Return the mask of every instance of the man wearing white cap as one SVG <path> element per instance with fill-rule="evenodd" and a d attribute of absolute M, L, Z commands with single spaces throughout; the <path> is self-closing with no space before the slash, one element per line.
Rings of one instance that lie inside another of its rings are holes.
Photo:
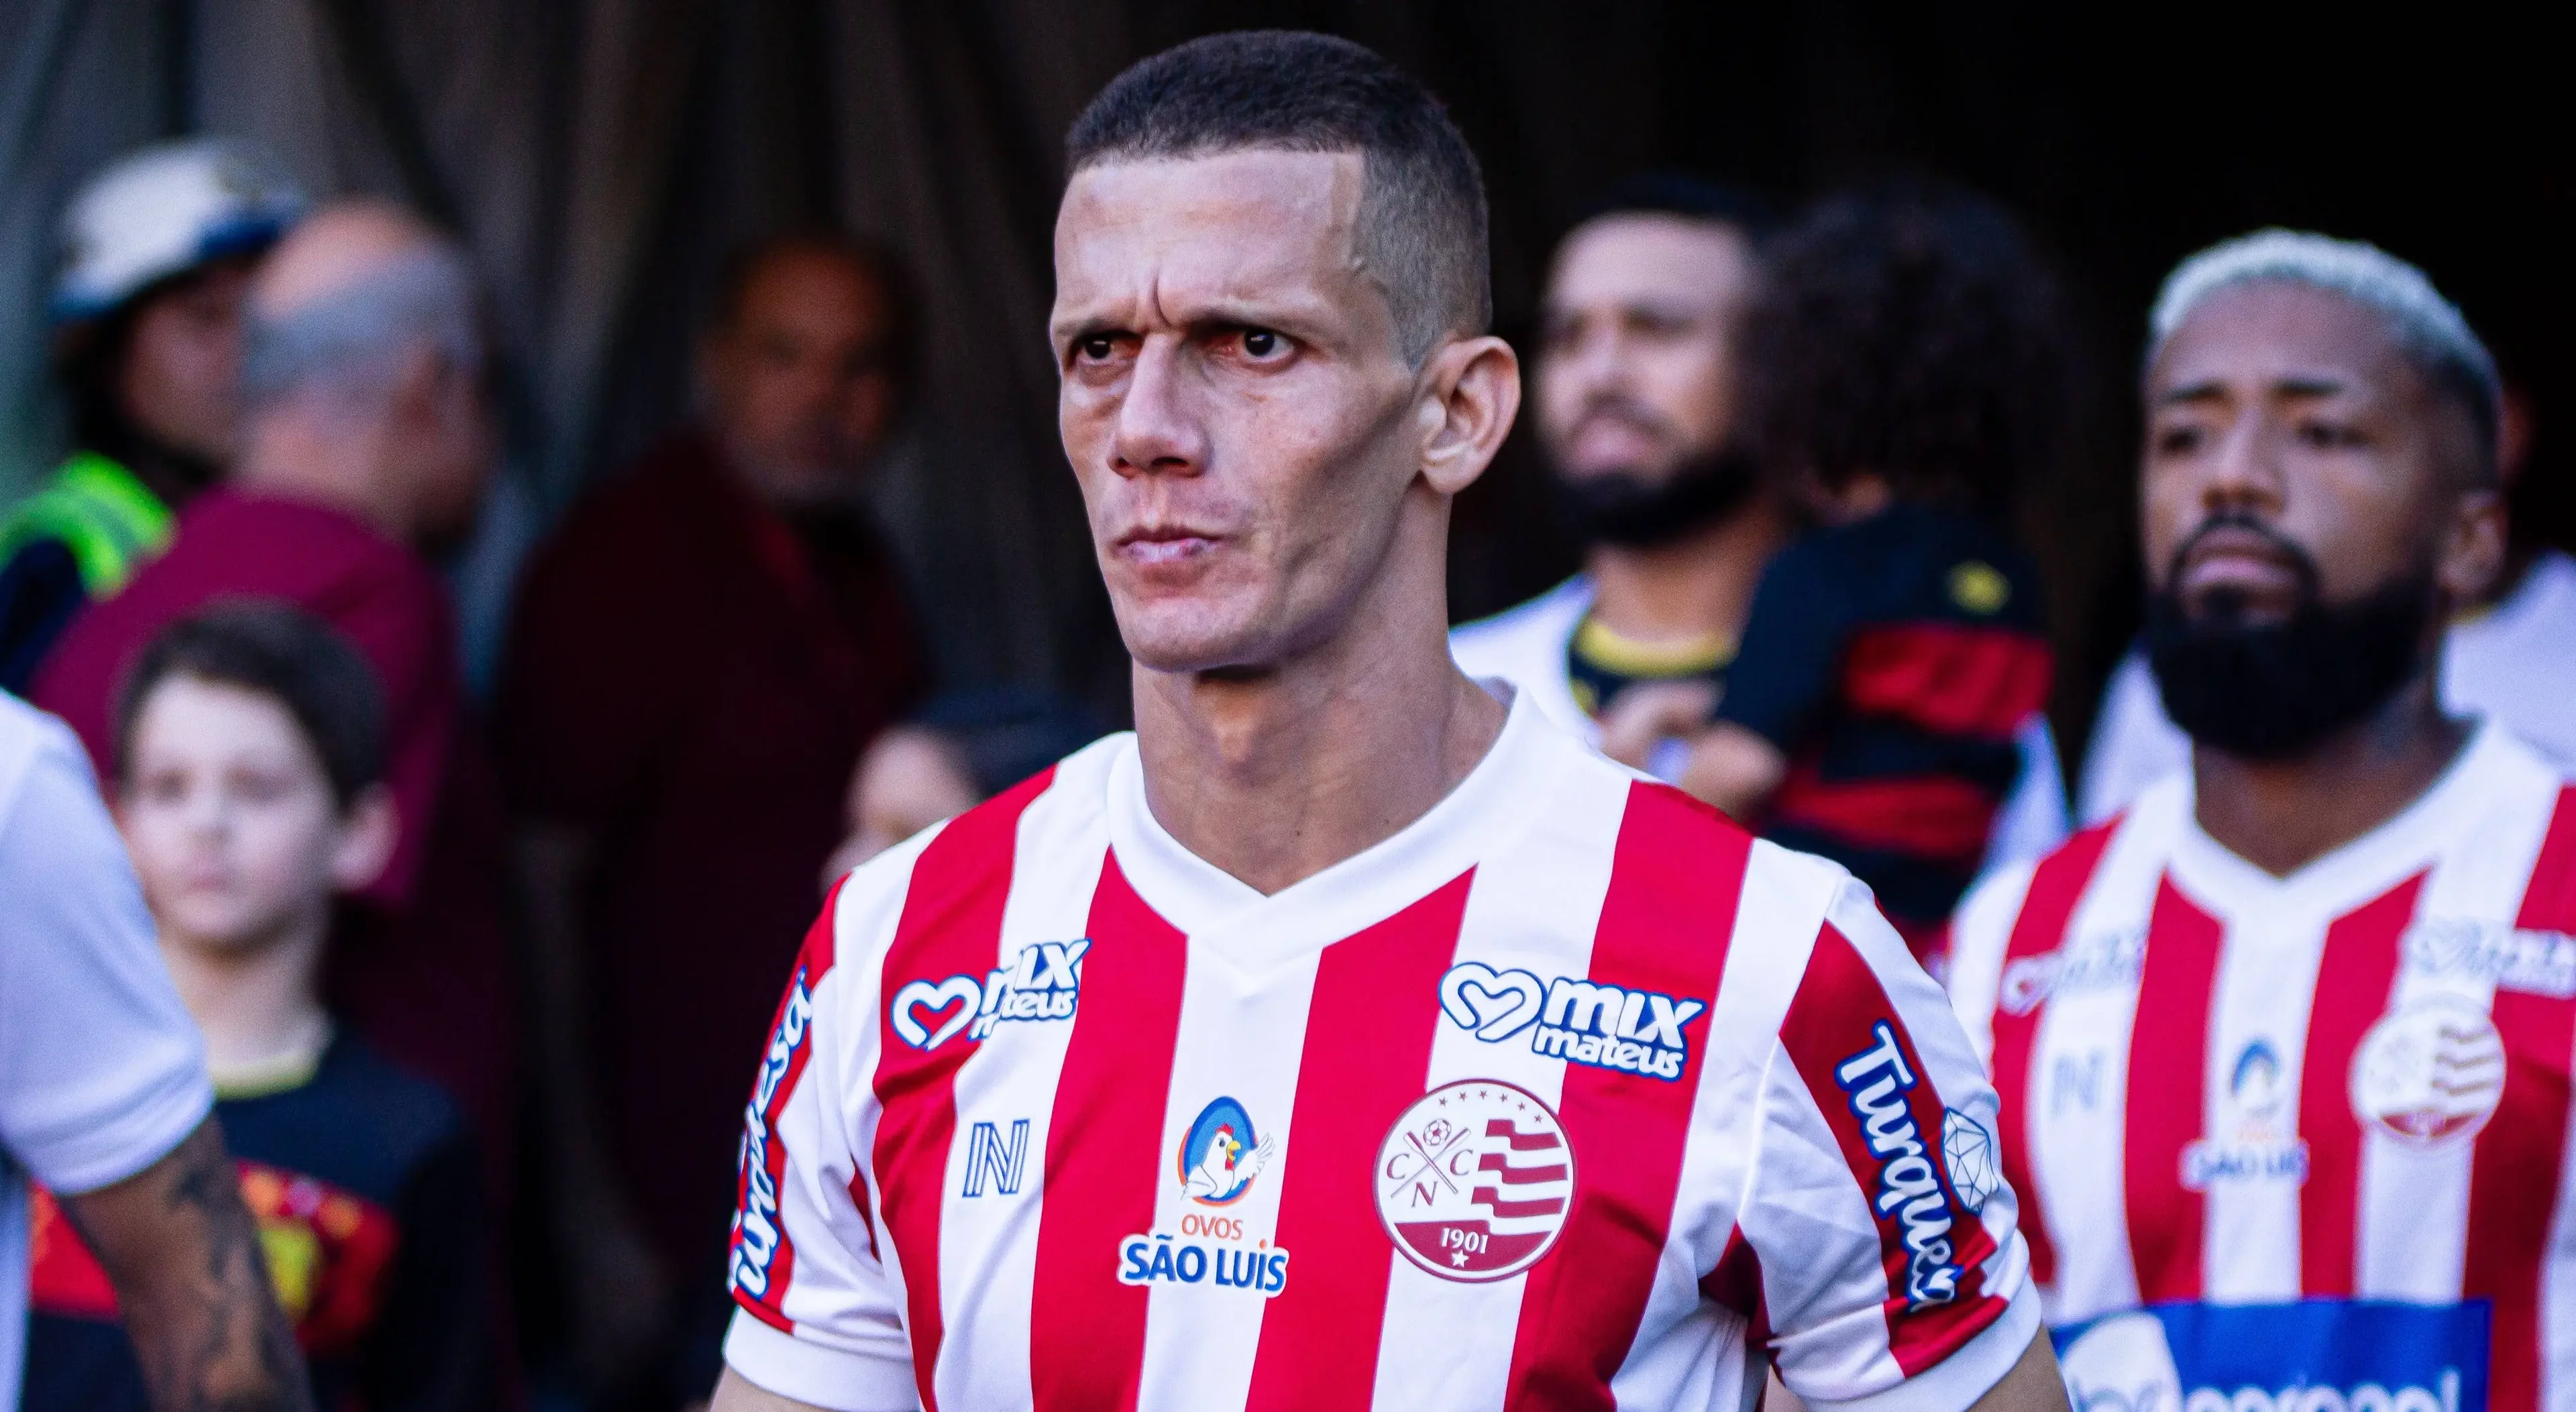
<path fill-rule="evenodd" d="M 228 138 L 195 138 L 151 146 L 122 158 L 89 181 L 63 217 L 61 265 L 51 305 L 55 362 L 71 404 L 74 450 L 38 493 L 0 515 L 0 687 L 22 693 L 57 635 L 87 602 L 116 593 L 137 566 L 167 543 L 178 505 L 213 480 L 231 457 L 235 432 L 241 309 L 252 266 L 303 211 L 304 197 L 265 152 Z"/>

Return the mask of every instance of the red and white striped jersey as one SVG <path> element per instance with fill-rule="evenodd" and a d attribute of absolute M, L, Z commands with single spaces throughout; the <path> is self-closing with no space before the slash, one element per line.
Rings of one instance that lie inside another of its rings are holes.
<path fill-rule="evenodd" d="M 851 875 L 806 943 L 748 1109 L 727 1359 L 756 1385 L 830 1409 L 1143 1408 L 1744 1408 L 1760 1390 L 1760 1347 L 1817 1407 L 1961 1408 L 2001 1377 L 2040 1328 L 1993 1147 L 1994 1098 L 1954 1017 L 1860 888 L 1834 866 L 1756 842 L 1681 794 L 1620 770 L 1546 723 L 1523 701 L 1487 757 L 1449 797 L 1394 838 L 1265 897 L 1182 849 L 1149 814 L 1133 737 L 1114 737 Z"/>
<path fill-rule="evenodd" d="M 2576 1412 L 2576 1181 L 2570 1181 L 2570 1073 L 2576 1035 L 2576 795 L 2551 764 L 2490 724 L 2426 794 L 2389 822 L 2284 878 L 2268 874 L 2223 849 L 2196 826 L 2187 772 L 2146 791 L 2126 815 L 2078 835 L 2048 859 L 2001 874 L 1968 898 L 1956 922 L 1951 992 L 2002 1093 L 2004 1160 L 2071 1383 L 2128 1407 L 2528 1409 Z"/>

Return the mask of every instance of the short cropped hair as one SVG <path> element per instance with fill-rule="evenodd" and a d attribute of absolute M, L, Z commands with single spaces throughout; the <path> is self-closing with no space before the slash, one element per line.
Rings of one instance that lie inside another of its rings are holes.
<path fill-rule="evenodd" d="M 2501 380 L 2493 357 L 2459 309 L 2439 292 L 2420 268 L 2367 243 L 2272 227 L 2229 240 L 2189 256 L 2168 276 L 2152 308 L 2146 363 L 2151 365 L 2165 343 L 2198 307 L 2222 290 L 2254 282 L 2292 283 L 2330 292 L 2362 306 L 2384 320 L 2400 352 L 2439 396 L 2454 403 L 2470 418 L 2477 449 L 2476 485 L 2495 483 L 2502 396 Z"/>
<path fill-rule="evenodd" d="M 1732 227 L 1756 242 L 1772 234 L 1780 224 L 1779 207 L 1762 192 L 1676 170 L 1660 169 L 1627 174 L 1601 190 L 1580 209 L 1570 230 L 1601 218 L 1631 215 L 1667 215 Z"/>
<path fill-rule="evenodd" d="M 1827 198 L 1767 245 L 1766 277 L 1747 318 L 1743 364 L 1750 438 L 1768 472 L 1783 479 L 1811 473 L 1835 489 L 1863 471 L 1881 475 L 1904 498 L 1947 502 L 1990 512 L 2003 508 L 2016 485 L 2046 472 L 2061 455 L 2067 388 L 2055 290 L 2016 223 L 1999 206 L 1961 189 L 1935 183 L 1904 183 Z"/>
<path fill-rule="evenodd" d="M 385 712 L 380 685 L 367 659 L 332 626 L 290 605 L 254 600 L 234 600 L 207 608 L 173 622 L 151 640 L 123 680 L 117 703 L 117 773 L 121 782 L 130 779 L 135 731 L 152 695 L 165 682 L 180 677 L 237 688 L 271 698 L 285 708 L 321 762 L 337 806 L 345 811 L 368 789 L 384 782 Z"/>
<path fill-rule="evenodd" d="M 1405 361 L 1418 366 L 1443 336 L 1482 334 L 1491 324 L 1487 205 L 1477 161 L 1440 104 L 1420 83 L 1375 52 L 1347 40 L 1299 31 L 1248 31 L 1199 38 L 1146 58 L 1113 79 L 1077 117 L 1066 138 L 1068 173 L 1115 162 L 1194 158 L 1247 149 L 1362 154 L 1366 173 L 1356 235 L 1357 254 L 1388 300 Z"/>
<path fill-rule="evenodd" d="M 875 358 L 895 382 L 899 402 L 908 405 L 916 388 L 920 363 L 920 295 L 908 265 L 899 252 L 887 242 L 830 229 L 799 229 L 766 235 L 729 250 L 720 265 L 700 331 L 718 335 L 735 327 L 752 283 L 775 261 L 798 254 L 818 254 L 844 262 L 875 286 L 883 298 L 887 320 Z"/>
<path fill-rule="evenodd" d="M 457 370 L 479 378 L 487 360 L 477 280 L 462 250 L 443 240 L 401 254 L 373 273 L 281 313 L 251 312 L 244 324 L 241 385 L 245 405 L 256 409 L 316 387 L 360 398 L 380 396 L 389 390 L 405 356 L 424 345 Z"/>

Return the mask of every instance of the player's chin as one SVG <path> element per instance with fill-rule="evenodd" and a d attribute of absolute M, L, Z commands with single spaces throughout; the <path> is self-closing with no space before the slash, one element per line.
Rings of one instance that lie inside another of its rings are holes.
<path fill-rule="evenodd" d="M 1232 610 L 1228 604 L 1167 600 L 1158 602 L 1116 604 L 1122 636 L 1133 661 L 1147 670 L 1170 674 L 1194 674 L 1257 666 L 1269 660 L 1269 634 L 1261 629 L 1257 614 Z"/>

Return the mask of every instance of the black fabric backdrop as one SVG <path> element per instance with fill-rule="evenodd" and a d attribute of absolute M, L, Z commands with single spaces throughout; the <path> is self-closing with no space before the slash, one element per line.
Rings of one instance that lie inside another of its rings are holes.
<path fill-rule="evenodd" d="M 2065 275 L 2083 348 L 2077 452 L 2024 506 L 2068 658 L 2060 726 L 2080 731 L 2092 690 L 2132 623 L 2129 381 L 2146 300 L 2170 262 L 2210 239 L 2275 221 L 2366 237 L 2423 262 L 2489 332 L 2540 412 L 2540 447 L 2521 499 L 2526 532 L 2564 539 L 2575 517 L 2557 449 L 2567 441 L 2569 283 L 2562 246 L 2575 191 L 2544 53 L 2506 17 L 2455 6 L 2376 29 L 2350 11 L 2328 27 L 2232 12 L 2110 11 L 1994 0 L 1778 5 L 1477 0 L 919 0 L 0 0 L 0 494 L 41 470 L 59 441 L 43 371 L 41 310 L 53 216 L 76 180 L 118 150 L 166 132 L 226 130 L 270 141 L 321 191 L 370 191 L 409 199 L 468 238 L 488 275 L 513 362 L 516 513 L 497 514 L 467 605 L 489 623 L 511 552 L 538 523 L 687 410 L 689 328 L 723 250 L 755 232 L 827 220 L 892 238 L 917 263 L 930 311 L 925 415 L 878 488 L 953 680 L 1043 679 L 1114 698 L 1119 656 L 1054 439 L 1043 327 L 1060 133 L 1086 96 L 1131 58 L 1197 32 L 1252 24 L 1329 28 L 1382 48 L 1441 91 L 1484 160 L 1493 198 L 1498 302 L 1505 333 L 1524 332 L 1545 253 L 1565 217 L 1598 182 L 1638 165 L 1683 164 L 1794 196 L 1890 169 L 1930 170 L 1981 186 L 2024 214 Z M 1570 566 L 1524 437 L 1461 507 L 1453 590 L 1462 617 L 1541 588 Z"/>

